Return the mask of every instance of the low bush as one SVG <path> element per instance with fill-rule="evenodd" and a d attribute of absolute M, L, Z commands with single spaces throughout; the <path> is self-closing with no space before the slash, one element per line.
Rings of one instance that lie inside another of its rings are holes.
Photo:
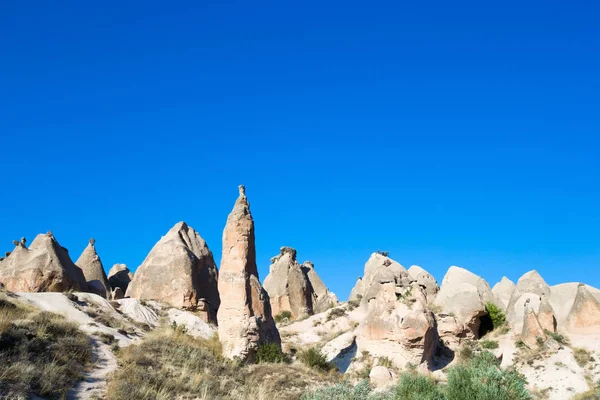
<path fill-rule="evenodd" d="M 298 354 L 299 359 L 306 365 L 314 369 L 325 371 L 333 370 L 333 366 L 327 362 L 326 358 L 319 349 L 315 348 L 310 348 Z"/>
<path fill-rule="evenodd" d="M 490 340 L 482 340 L 484 341 L 480 341 L 480 344 L 483 349 L 496 349 L 500 346 L 499 345 L 498 341 Z"/>
<path fill-rule="evenodd" d="M 506 323 L 506 317 L 503 311 L 497 306 L 493 302 L 488 302 L 485 307 L 488 314 L 492 321 L 494 329 L 498 329 Z"/>
<path fill-rule="evenodd" d="M 444 400 L 445 398 L 440 386 L 430 378 L 419 374 L 409 372 L 401 375 L 397 384 L 392 390 L 395 399 L 408 400 Z"/>
<path fill-rule="evenodd" d="M 372 390 L 367 380 L 363 380 L 354 387 L 347 383 L 341 383 L 333 385 L 324 386 L 310 391 L 302 395 L 301 400 L 374 400 L 385 399 L 382 396 L 372 393 Z"/>
<path fill-rule="evenodd" d="M 580 348 L 574 348 L 573 350 L 573 354 L 575 359 L 577 363 L 580 367 L 584 367 L 586 365 L 591 361 L 593 361 L 593 357 L 591 355 L 586 349 Z"/>
<path fill-rule="evenodd" d="M 266 343 L 259 346 L 257 353 L 257 363 L 278 363 L 287 362 L 287 358 L 278 345 L 274 343 Z"/>
<path fill-rule="evenodd" d="M 276 323 L 280 323 L 284 321 L 288 320 L 288 321 L 292 319 L 292 313 L 289 311 L 282 311 L 281 313 L 277 314 L 274 318 Z"/>
<path fill-rule="evenodd" d="M 347 315 L 345 310 L 342 308 L 332 308 L 327 314 L 327 321 L 330 321 L 346 315 Z"/>

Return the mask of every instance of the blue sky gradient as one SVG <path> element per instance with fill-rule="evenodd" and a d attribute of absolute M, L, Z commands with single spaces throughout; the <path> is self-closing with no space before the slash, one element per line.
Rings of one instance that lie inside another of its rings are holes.
<path fill-rule="evenodd" d="M 5 1 L 0 6 L 0 138 L 0 165 L 4 178 L 0 201 L 0 250 L 11 251 L 11 240 L 51 230 L 75 260 L 93 235 L 106 269 L 120 261 L 135 269 L 162 235 L 177 222 L 183 219 L 202 234 L 219 262 L 222 230 L 241 183 L 245 184 L 256 224 L 258 264 L 262 280 L 268 272 L 269 259 L 285 244 L 297 248 L 300 261 L 310 259 L 328 286 L 345 299 L 372 251 L 385 250 L 405 267 L 418 263 L 440 281 L 450 265 L 464 266 L 494 284 L 504 275 L 514 280 L 530 269 L 537 269 L 550 284 L 579 280 L 600 287 L 600 31 L 598 2 L 545 1 L 497 3 L 400 2 L 196 2 L 108 1 L 93 5 L 78 1 L 52 3 Z"/>

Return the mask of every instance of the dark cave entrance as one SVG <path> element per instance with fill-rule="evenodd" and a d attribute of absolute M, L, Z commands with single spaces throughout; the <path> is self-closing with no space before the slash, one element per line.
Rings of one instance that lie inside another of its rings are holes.
<path fill-rule="evenodd" d="M 492 331 L 494 327 L 493 324 L 492 320 L 488 314 L 485 315 L 479 318 L 480 324 L 479 323 L 478 333 L 478 337 L 481 338 L 491 331 Z"/>

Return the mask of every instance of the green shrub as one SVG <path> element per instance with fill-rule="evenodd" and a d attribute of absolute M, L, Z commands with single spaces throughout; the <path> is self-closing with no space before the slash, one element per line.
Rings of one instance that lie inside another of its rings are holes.
<path fill-rule="evenodd" d="M 302 395 L 301 400 L 375 400 L 380 397 L 372 394 L 371 388 L 367 380 L 363 380 L 353 387 L 347 383 L 342 383 L 321 387 L 308 392 Z"/>
<path fill-rule="evenodd" d="M 312 368 L 324 371 L 328 371 L 333 369 L 332 365 L 327 362 L 326 357 L 322 354 L 320 350 L 316 348 L 309 348 L 299 354 L 299 359 L 306 365 Z"/>
<path fill-rule="evenodd" d="M 277 344 L 273 343 L 266 343 L 259 346 L 257 353 L 257 363 L 281 363 L 286 361 L 285 355 Z"/>
<path fill-rule="evenodd" d="M 526 388 L 526 381 L 523 376 L 514 370 L 500 370 L 498 367 L 499 362 L 493 354 L 487 351 L 485 351 L 473 357 L 469 364 L 460 364 L 449 369 L 448 376 L 448 381 L 445 392 L 446 400 L 528 400 L 532 399 Z"/>
<path fill-rule="evenodd" d="M 496 349 L 500 346 L 499 345 L 498 341 L 490 340 L 484 340 L 480 342 L 481 347 L 484 349 Z"/>
<path fill-rule="evenodd" d="M 379 356 L 377 365 L 382 366 L 383 366 L 389 369 L 394 367 L 394 365 L 393 361 L 389 358 L 384 356 L 385 357 L 380 357 Z"/>
<path fill-rule="evenodd" d="M 425 376 L 409 372 L 401 375 L 397 385 L 392 390 L 395 396 L 394 399 L 409 400 L 444 400 L 445 398 L 439 386 L 431 379 Z"/>
<path fill-rule="evenodd" d="M 291 320 L 292 318 L 292 313 L 289 311 L 282 311 L 282 312 L 276 315 L 275 318 L 274 317 L 276 323 L 280 323 L 284 321 L 285 320 Z"/>
<path fill-rule="evenodd" d="M 492 302 L 488 302 L 486 305 L 486 311 L 491 319 L 493 324 L 494 330 L 502 326 L 506 323 L 506 317 L 503 311 Z"/>
<path fill-rule="evenodd" d="M 330 321 L 346 315 L 347 315 L 345 310 L 342 308 L 334 308 L 330 310 L 327 315 L 327 321 Z"/>
<path fill-rule="evenodd" d="M 550 330 L 545 330 L 546 335 L 550 336 L 553 339 L 560 344 L 567 345 L 568 343 L 568 339 L 564 336 L 563 335 L 556 332 L 548 331 Z"/>

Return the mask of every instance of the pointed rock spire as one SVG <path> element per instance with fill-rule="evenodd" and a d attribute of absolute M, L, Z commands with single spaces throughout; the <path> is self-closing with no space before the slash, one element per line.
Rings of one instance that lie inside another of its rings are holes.
<path fill-rule="evenodd" d="M 217 280 L 218 272 L 211 252 L 206 243 L 198 233 L 184 222 L 179 222 L 167 232 L 152 249 L 144 261 L 138 268 L 126 292 L 126 296 L 141 299 L 151 299 L 165 302 L 175 307 L 194 308 L 199 307 L 201 299 L 206 299 L 208 307 L 206 318 L 210 321 L 216 321 L 216 313 L 220 303 L 217 287 Z"/>
<path fill-rule="evenodd" d="M 600 327 L 600 301 L 594 296 L 593 296 L 585 285 L 582 283 L 578 285 L 575 299 L 566 319 L 566 328 L 569 333 L 582 334 L 597 332 Z"/>
<path fill-rule="evenodd" d="M 280 346 L 281 340 L 273 319 L 268 295 L 259 282 L 256 262 L 254 224 L 245 192 L 244 186 L 239 185 L 239 195 L 229 216 L 223 234 L 223 248 L 218 286 L 222 302 L 218 312 L 218 321 L 219 337 L 223 346 L 223 354 L 229 358 L 238 357 L 243 360 L 253 362 L 259 345 L 270 342 Z"/>
<path fill-rule="evenodd" d="M 337 296 L 332 292 L 328 288 L 317 273 L 312 262 L 306 260 L 302 265 L 302 270 L 307 277 L 312 288 L 313 294 L 313 312 L 318 313 L 323 312 L 339 303 Z"/>
<path fill-rule="evenodd" d="M 496 304 L 504 309 L 507 307 L 513 292 L 516 286 L 513 281 L 504 276 L 503 276 L 500 282 L 496 283 L 492 289 L 492 292 L 500 304 Z"/>
<path fill-rule="evenodd" d="M 100 258 L 97 253 L 95 246 L 95 240 L 91 238 L 88 245 L 84 250 L 75 264 L 81 269 L 87 282 L 88 288 L 89 291 L 105 298 L 109 297 L 110 288 L 104 268 Z"/>
<path fill-rule="evenodd" d="M 112 268 L 109 270 L 108 277 L 108 281 L 110 286 L 111 292 L 118 288 L 122 291 L 123 295 L 126 291 L 134 275 L 128 268 L 125 264 L 114 264 Z"/>
<path fill-rule="evenodd" d="M 538 317 L 532 308 L 527 304 L 525 307 L 523 318 L 521 336 L 522 341 L 530 348 L 534 348 L 538 346 L 541 340 L 542 343 L 546 341 L 547 337 L 542 326 L 539 321 Z"/>

